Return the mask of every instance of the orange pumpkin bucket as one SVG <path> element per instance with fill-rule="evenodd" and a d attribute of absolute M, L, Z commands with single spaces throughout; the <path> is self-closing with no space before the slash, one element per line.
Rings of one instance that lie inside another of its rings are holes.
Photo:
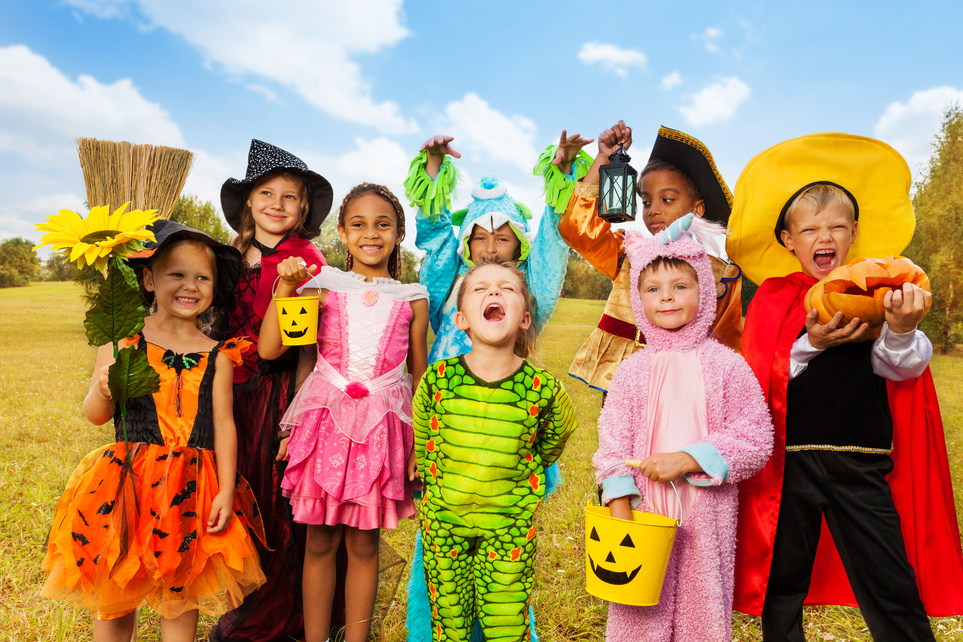
<path fill-rule="evenodd" d="M 634 606 L 650 606 L 658 604 L 676 533 L 682 522 L 660 515 L 648 512 L 632 511 L 632 520 L 613 518 L 608 507 L 588 505 L 585 511 L 586 592 L 607 601 Z M 626 465 L 638 464 L 638 460 L 627 460 Z M 676 490 L 681 515 L 682 503 Z"/>
<path fill-rule="evenodd" d="M 929 279 L 922 269 L 906 257 L 898 256 L 880 259 L 874 258 L 858 258 L 843 266 L 837 267 L 810 289 L 805 298 L 806 313 L 815 308 L 819 314 L 819 323 L 828 323 L 838 311 L 843 313 L 842 326 L 857 317 L 874 329 L 873 338 L 877 337 L 885 317 L 884 300 L 886 293 L 901 288 L 904 283 L 913 283 L 929 293 L 930 289 Z"/>

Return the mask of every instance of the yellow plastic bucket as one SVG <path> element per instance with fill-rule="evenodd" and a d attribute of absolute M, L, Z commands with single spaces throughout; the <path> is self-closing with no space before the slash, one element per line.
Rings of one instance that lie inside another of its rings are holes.
<path fill-rule="evenodd" d="M 607 601 L 636 606 L 650 606 L 658 604 L 667 567 L 678 526 L 676 520 L 652 513 L 632 511 L 632 521 L 611 517 L 609 508 L 589 505 L 585 510 L 586 589 L 588 593 Z"/>
<path fill-rule="evenodd" d="M 635 606 L 652 606 L 658 604 L 677 529 L 681 524 L 683 509 L 681 498 L 673 482 L 669 482 L 679 503 L 680 521 L 661 515 L 647 512 L 631 511 L 632 520 L 613 518 L 608 507 L 588 505 L 585 510 L 586 592 L 609 602 Z M 624 465 L 640 468 L 641 460 L 627 459 Z M 624 464 L 620 463 L 608 469 L 610 470 Z"/>
<path fill-rule="evenodd" d="M 313 296 L 282 297 L 274 299 L 277 308 L 282 344 L 288 346 L 309 345 L 317 342 L 318 326 L 318 295 Z"/>

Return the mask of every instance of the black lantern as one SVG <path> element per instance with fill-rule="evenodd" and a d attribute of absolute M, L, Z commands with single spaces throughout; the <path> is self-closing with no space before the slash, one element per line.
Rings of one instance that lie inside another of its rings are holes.
<path fill-rule="evenodd" d="M 637 173 L 629 164 L 630 158 L 620 142 L 619 148 L 609 156 L 610 163 L 599 167 L 599 188 L 598 213 L 600 217 L 611 223 L 616 223 L 635 220 L 636 214 L 636 206 L 635 193 Z"/>

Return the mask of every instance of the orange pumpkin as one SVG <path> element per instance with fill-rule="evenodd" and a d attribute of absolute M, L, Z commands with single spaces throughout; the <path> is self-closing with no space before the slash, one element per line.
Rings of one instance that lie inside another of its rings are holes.
<path fill-rule="evenodd" d="M 814 308 L 818 310 L 820 323 L 828 323 L 839 310 L 843 312 L 842 325 L 857 317 L 874 329 L 873 336 L 877 336 L 885 318 L 884 299 L 886 293 L 901 288 L 904 283 L 912 283 L 926 291 L 930 291 L 929 279 L 922 269 L 905 256 L 882 258 L 858 258 L 843 266 L 837 267 L 810 289 L 805 298 L 805 306 L 807 313 Z"/>

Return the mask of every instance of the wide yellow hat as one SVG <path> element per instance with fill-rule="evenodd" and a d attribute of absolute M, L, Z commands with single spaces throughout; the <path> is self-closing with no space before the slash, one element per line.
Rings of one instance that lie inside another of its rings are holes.
<path fill-rule="evenodd" d="M 848 191 L 855 201 L 858 223 L 856 238 L 843 264 L 857 257 L 883 257 L 901 254 L 912 238 L 915 227 L 915 218 L 910 198 L 911 174 L 904 158 L 889 145 L 876 139 L 840 133 L 817 133 L 781 142 L 758 154 L 749 161 L 736 182 L 733 209 L 729 222 L 730 235 L 726 248 L 729 259 L 739 265 L 747 277 L 757 285 L 769 277 L 783 276 L 800 270 L 800 262 L 777 239 L 776 229 L 786 205 L 802 188 L 815 183 L 833 183 Z"/>

